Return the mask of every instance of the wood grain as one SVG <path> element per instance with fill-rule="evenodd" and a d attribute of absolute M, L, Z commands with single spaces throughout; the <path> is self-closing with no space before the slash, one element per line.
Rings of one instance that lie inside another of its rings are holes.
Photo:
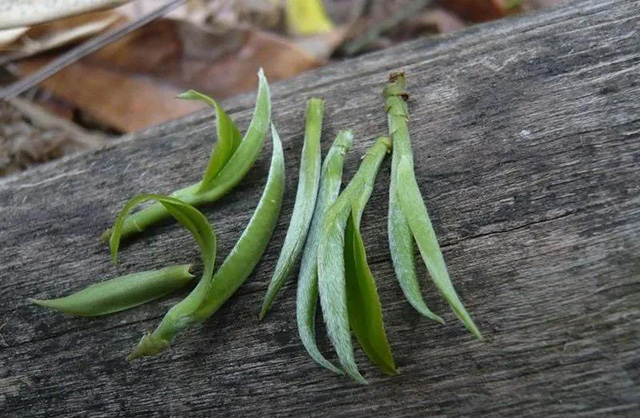
<path fill-rule="evenodd" d="M 119 268 L 113 267 L 98 237 L 127 198 L 140 191 L 167 192 L 197 179 L 207 159 L 213 135 L 212 113 L 202 113 L 134 135 L 103 149 L 62 160 L 0 181 L 0 408 L 3 416 L 389 416 L 637 416 L 640 410 L 640 276 L 640 9 L 635 1 L 585 0 L 535 15 L 478 26 L 455 35 L 413 43 L 314 71 L 274 86 L 274 119 L 283 138 L 287 160 L 287 196 L 274 239 L 254 275 L 212 319 L 180 336 L 168 354 L 128 365 L 124 358 L 145 331 L 152 329 L 178 296 L 101 319 L 76 319 L 28 305 L 26 297 L 55 297 L 117 274 L 197 259 L 197 247 L 176 224 L 162 225 L 124 248 Z M 345 178 L 351 177 L 364 150 L 386 129 L 381 92 L 389 70 L 407 71 L 416 171 L 457 289 L 488 341 L 475 342 L 424 279 L 427 302 L 448 321 L 444 327 L 420 317 L 403 298 L 393 274 L 385 236 L 389 161 L 384 164 L 362 225 L 371 265 L 379 286 L 388 334 L 402 375 L 385 378 L 358 353 L 358 361 L 371 384 L 366 387 L 335 377 L 312 362 L 298 340 L 294 319 L 295 283 L 287 284 L 264 323 L 256 319 L 292 211 L 302 139 L 304 100 L 315 95 L 326 99 L 325 151 L 339 129 L 353 128 L 358 141 L 348 157 Z M 221 257 L 226 255 L 254 210 L 268 168 L 269 147 L 245 181 L 219 204 L 205 209 L 218 231 Z M 225 103 L 240 126 L 247 127 L 254 97 L 246 94 Z"/>

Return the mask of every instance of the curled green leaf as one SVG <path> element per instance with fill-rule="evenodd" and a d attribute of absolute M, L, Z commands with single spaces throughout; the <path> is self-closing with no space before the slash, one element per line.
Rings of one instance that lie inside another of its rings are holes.
<path fill-rule="evenodd" d="M 258 74 L 259 80 L 258 94 L 252 120 L 242 141 L 238 141 L 235 125 L 221 110 L 220 106 L 216 104 L 218 131 L 219 140 L 226 142 L 220 144 L 220 152 L 214 150 L 202 180 L 197 183 L 173 192 L 170 196 L 195 206 L 212 203 L 218 200 L 236 186 L 244 177 L 255 162 L 263 146 L 269 127 L 271 111 L 271 105 L 269 85 L 261 69 Z M 150 226 L 169 216 L 165 206 L 158 204 L 152 204 L 128 216 L 122 227 L 122 239 L 147 229 Z M 108 241 L 112 232 L 108 228 L 103 235 L 103 240 Z M 183 97 L 190 99 L 196 97 L 194 92 Z M 229 142 L 233 143 L 233 150 L 229 156 Z M 207 101 L 203 95 L 198 98 Z"/>
<path fill-rule="evenodd" d="M 178 98 L 186 100 L 196 100 L 205 102 L 214 108 L 216 113 L 216 125 L 218 141 L 213 149 L 209 162 L 203 176 L 198 193 L 208 189 L 215 178 L 220 171 L 227 163 L 242 141 L 242 136 L 234 123 L 219 104 L 213 98 L 193 90 L 190 90 L 177 96 Z"/>
<path fill-rule="evenodd" d="M 408 223 L 415 238 L 423 260 L 436 286 L 448 302 L 454 312 L 467 328 L 471 332 L 479 339 L 483 339 L 481 334 L 460 300 L 451 282 L 439 244 L 416 180 L 411 162 L 405 158 L 400 159 L 397 175 L 404 180 L 399 182 L 397 191 L 400 203 L 404 212 L 412 215 L 407 217 Z"/>
<path fill-rule="evenodd" d="M 197 288 L 182 302 L 183 306 L 178 309 L 178 304 L 168 312 L 154 332 L 145 334 L 129 358 L 130 360 L 144 356 L 155 355 L 168 347 L 173 337 L 185 328 L 208 318 L 232 295 L 249 276 L 262 256 L 277 222 L 284 190 L 284 158 L 281 143 L 276 131 L 272 126 L 273 146 L 273 154 L 267 182 L 261 198 L 252 217 L 240 238 L 226 259 L 214 275 L 207 269 Z M 200 288 L 200 283 L 207 283 Z"/>
<path fill-rule="evenodd" d="M 302 252 L 313 215 L 319 188 L 321 167 L 321 147 L 320 143 L 322 127 L 322 121 L 324 110 L 324 103 L 322 99 L 312 98 L 307 103 L 305 138 L 301 158 L 298 186 L 290 224 L 277 262 L 275 270 L 264 298 L 259 318 L 263 319 L 278 292 L 282 287 Z"/>
<path fill-rule="evenodd" d="M 265 141 L 266 136 L 269 130 L 271 114 L 271 102 L 269 85 L 262 69 L 258 72 L 259 84 L 256 104 L 251 122 L 243 139 L 227 163 L 210 183 L 209 187 L 201 193 L 200 203 L 207 202 L 218 199 L 225 194 L 239 183 L 253 165 L 258 157 Z"/>
<path fill-rule="evenodd" d="M 187 264 L 167 267 L 162 269 L 139 272 L 107 280 L 87 287 L 66 297 L 45 300 L 29 299 L 33 304 L 57 310 L 64 313 L 80 316 L 99 316 L 121 311 L 135 307 L 174 292 L 193 280 L 194 276 L 190 273 L 191 265 Z"/>
<path fill-rule="evenodd" d="M 162 321 L 153 334 L 148 335 L 149 339 L 155 341 L 155 345 L 146 345 L 146 351 L 137 350 L 129 356 L 130 361 L 142 355 L 154 354 L 168 346 L 170 341 L 174 335 L 193 321 L 196 310 L 204 300 L 211 285 L 211 279 L 214 267 L 217 247 L 215 234 L 212 227 L 204 215 L 191 205 L 171 197 L 147 194 L 134 197 L 124 205 L 115 223 L 110 242 L 112 258 L 116 262 L 120 239 L 125 218 L 135 207 L 144 202 L 152 200 L 162 205 L 179 223 L 190 231 L 196 240 L 199 246 L 204 267 L 202 277 L 191 293 L 180 302 L 172 307 L 164 317 Z"/>
<path fill-rule="evenodd" d="M 319 244 L 321 226 L 326 218 L 328 208 L 338 197 L 342 180 L 344 157 L 353 144 L 353 133 L 348 130 L 339 132 L 334 142 L 328 152 L 323 163 L 322 170 L 320 188 L 311 226 L 304 248 L 298 280 L 296 310 L 298 329 L 301 340 L 306 350 L 315 361 L 322 366 L 338 374 L 344 374 L 341 370 L 328 361 L 321 353 L 316 343 L 315 321 L 318 293 L 317 253 Z"/>

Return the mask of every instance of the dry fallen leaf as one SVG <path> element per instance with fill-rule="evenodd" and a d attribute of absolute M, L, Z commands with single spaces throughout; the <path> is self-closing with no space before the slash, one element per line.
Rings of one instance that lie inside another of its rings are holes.
<path fill-rule="evenodd" d="M 95 118 L 122 132 L 132 132 L 189 114 L 203 107 L 201 103 L 181 101 L 174 98 L 182 89 L 173 88 L 151 78 L 93 66 L 80 62 L 71 65 L 43 82 L 43 87 L 72 103 Z M 27 75 L 35 71 L 49 60 L 43 59 L 31 59 L 18 64 L 18 68 L 21 73 Z"/>
<path fill-rule="evenodd" d="M 128 2 L 130 0 L 59 0 L 55 1 L 33 0 L 4 0 L 0 6 L 0 29 L 9 29 L 26 26 L 30 26 L 93 11 L 116 7 Z"/>
<path fill-rule="evenodd" d="M 119 13 L 112 11 L 96 12 L 68 18 L 27 28 L 9 45 L 5 45 L 3 49 L 7 51 L 4 55 L 0 55 L 5 61 L 19 59 L 83 40 L 110 27 L 123 23 L 127 20 Z"/>
<path fill-rule="evenodd" d="M 29 28 L 27 27 L 19 27 L 19 28 L 0 30 L 0 51 L 10 49 L 9 45 L 10 45 L 20 38 L 23 34 L 27 32 Z"/>
<path fill-rule="evenodd" d="M 255 75 L 260 67 L 264 69 L 270 81 L 285 79 L 304 71 L 324 64 L 324 60 L 317 59 L 289 40 L 275 34 L 244 27 L 230 29 L 219 33 L 208 30 L 188 22 L 165 19 L 151 23 L 140 30 L 96 52 L 85 60 L 93 65 L 114 68 L 124 71 L 146 74 L 158 79 L 167 80 L 184 89 L 199 89 L 220 100 L 257 87 L 257 79 Z"/>
<path fill-rule="evenodd" d="M 341 46 L 350 30 L 349 26 L 345 26 L 336 28 L 330 32 L 311 36 L 294 38 L 293 40 L 296 44 L 298 46 L 317 59 L 322 60 L 328 60 L 339 47 Z"/>
<path fill-rule="evenodd" d="M 288 78 L 308 69 L 322 65 L 324 61 L 316 59 L 290 41 L 277 35 L 248 28 L 237 28 L 221 33 L 210 32 L 188 22 L 165 19 L 156 21 L 87 57 L 43 82 L 45 88 L 72 103 L 98 120 L 120 131 L 130 132 L 182 116 L 202 107 L 199 103 L 174 100 L 175 95 L 187 89 L 199 90 L 220 99 L 253 89 L 257 84 L 256 72 L 262 66 L 271 81 Z M 48 60 L 33 57 L 15 65 L 22 76 L 30 74 L 45 64 Z"/>
<path fill-rule="evenodd" d="M 449 10 L 464 19 L 474 22 L 483 22 L 498 19 L 512 13 L 519 12 L 519 7 L 511 7 L 512 4 L 518 4 L 510 0 L 441 0 L 440 5 L 444 8 Z"/>

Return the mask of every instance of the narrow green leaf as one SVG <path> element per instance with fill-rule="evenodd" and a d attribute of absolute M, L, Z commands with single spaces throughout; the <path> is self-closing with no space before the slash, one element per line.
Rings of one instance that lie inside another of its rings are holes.
<path fill-rule="evenodd" d="M 344 157 L 353 144 L 353 133 L 348 130 L 339 132 L 334 142 L 328 152 L 323 163 L 320 188 L 312 222 L 303 252 L 298 280 L 296 311 L 299 335 L 306 350 L 317 363 L 331 371 L 338 374 L 344 374 L 341 370 L 328 361 L 321 353 L 316 342 L 315 322 L 318 294 L 318 286 L 317 257 L 320 235 L 320 229 L 326 218 L 328 207 L 333 204 L 338 197 L 342 180 Z"/>
<path fill-rule="evenodd" d="M 190 90 L 177 96 L 177 98 L 188 100 L 195 100 L 202 101 L 215 108 L 216 116 L 216 125 L 218 141 L 213 149 L 208 165 L 203 175 L 203 179 L 200 185 L 200 191 L 206 190 L 222 168 L 224 167 L 242 141 L 242 137 L 238 129 L 219 104 L 213 98 L 193 90 Z"/>
<path fill-rule="evenodd" d="M 386 374 L 395 375 L 397 372 L 391 349 L 388 342 L 384 328 L 381 305 L 374 279 L 367 262 L 364 244 L 352 212 L 348 220 L 345 233 L 345 245 L 344 250 L 347 303 L 350 325 L 364 352 L 371 360 L 376 365 Z"/>
<path fill-rule="evenodd" d="M 99 316 L 121 311 L 135 307 L 174 292 L 189 283 L 194 277 L 190 272 L 191 265 L 186 264 L 167 267 L 162 269 L 139 272 L 114 278 L 91 285 L 66 297 L 45 300 L 29 299 L 32 303 L 57 310 L 68 314 L 80 316 Z"/>
<path fill-rule="evenodd" d="M 464 324 L 478 339 L 482 339 L 481 334 L 460 300 L 451 282 L 439 244 L 416 180 L 410 160 L 402 157 L 398 165 L 398 176 L 403 180 L 398 182 L 397 192 L 401 207 L 405 214 L 412 214 L 406 217 L 408 223 L 430 275 L 436 286 L 450 305 L 455 314 L 461 319 Z"/>
<path fill-rule="evenodd" d="M 321 166 L 321 141 L 322 122 L 324 110 L 324 101 L 315 97 L 307 101 L 306 124 L 304 142 L 301 158 L 298 185 L 294 206 L 286 236 L 272 277 L 265 295 L 259 317 L 263 319 L 277 294 L 284 284 L 291 271 L 301 255 L 313 215 L 319 189 Z"/>
<path fill-rule="evenodd" d="M 285 171 L 284 156 L 281 141 L 275 127 L 271 125 L 273 144 L 273 150 L 270 168 L 265 188 L 258 204 L 247 226 L 236 244 L 215 274 L 212 281 L 212 285 L 203 304 L 199 308 L 196 315 L 199 320 L 203 320 L 214 314 L 223 304 L 244 282 L 250 275 L 260 260 L 267 247 L 278 220 L 285 188 Z"/>
<path fill-rule="evenodd" d="M 347 218 L 350 211 L 350 206 L 339 205 L 339 199 L 329 210 L 326 222 L 323 226 L 321 242 L 318 251 L 318 285 L 323 316 L 329 337 L 345 372 L 356 381 L 363 384 L 367 384 L 366 380 L 359 372 L 356 363 L 351 339 L 346 295 L 344 249 L 344 232 Z"/>

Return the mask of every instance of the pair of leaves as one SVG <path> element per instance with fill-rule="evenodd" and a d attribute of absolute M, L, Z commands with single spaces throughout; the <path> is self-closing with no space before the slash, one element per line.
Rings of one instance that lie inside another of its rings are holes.
<path fill-rule="evenodd" d="M 173 192 L 171 196 L 190 204 L 196 206 L 217 201 L 240 182 L 255 162 L 263 146 L 269 128 L 271 112 L 271 105 L 269 85 L 263 71 L 258 72 L 259 86 L 253 117 L 244 137 L 240 140 L 240 134 L 236 126 L 217 103 L 213 99 L 196 92 L 187 92 L 180 97 L 191 100 L 201 100 L 213 105 L 216 110 L 218 138 L 218 143 L 214 148 L 207 168 L 201 181 Z M 129 215 L 125 221 L 122 234 L 124 238 L 142 231 L 168 216 L 169 214 L 165 207 L 158 203 L 146 207 L 135 213 Z M 104 241 L 108 240 L 111 234 L 111 230 L 107 230 L 103 235 Z"/>
<path fill-rule="evenodd" d="M 482 335 L 463 305 L 456 292 L 449 277 L 448 271 L 431 222 L 417 183 L 410 160 L 403 156 L 399 161 L 397 175 L 404 180 L 399 182 L 397 190 L 400 204 L 405 214 L 412 214 L 406 218 L 423 260 L 435 285 L 447 301 L 456 315 L 476 338 L 482 341 Z"/>
<path fill-rule="evenodd" d="M 359 223 L 364 207 L 372 192 L 377 173 L 384 157 L 392 146 L 388 138 L 380 138 L 364 157 L 357 172 L 333 205 L 328 209 L 322 230 L 322 235 L 318 251 L 318 286 L 324 319 L 327 326 L 327 331 L 345 372 L 355 380 L 361 383 L 367 383 L 358 370 L 354 356 L 350 330 L 352 329 L 366 354 L 383 371 L 392 374 L 396 373 L 394 361 L 384 331 L 381 308 L 372 274 L 366 262 L 366 254 L 359 230 Z"/>
<path fill-rule="evenodd" d="M 218 130 L 219 140 L 232 144 L 224 147 L 234 150 L 227 154 L 220 152 L 220 160 L 225 163 L 219 168 L 214 167 L 213 157 L 217 157 L 215 148 L 208 167 L 204 174 L 201 186 L 197 193 L 203 195 L 205 200 L 215 200 L 228 192 L 242 179 L 255 162 L 262 148 L 269 129 L 271 117 L 271 103 L 269 86 L 263 70 L 258 71 L 259 87 L 252 119 L 243 139 L 238 141 L 239 132 L 231 120 L 226 116 L 219 105 L 215 107 L 218 114 Z"/>
<path fill-rule="evenodd" d="M 273 154 L 266 185 L 254 214 L 233 249 L 214 275 L 213 270 L 215 258 L 215 236 L 210 225 L 202 213 L 190 205 L 170 197 L 142 196 L 135 198 L 125 206 L 116 223 L 112 237 L 115 242 L 114 247 L 117 252 L 117 241 L 120 236 L 123 219 L 130 208 L 143 201 L 153 199 L 160 203 L 184 226 L 190 230 L 200 245 L 205 268 L 201 279 L 195 289 L 182 301 L 170 309 L 154 332 L 145 335 L 129 358 L 131 360 L 139 357 L 156 354 L 168 347 L 172 338 L 183 329 L 195 323 L 200 322 L 211 316 L 247 279 L 257 264 L 266 248 L 277 222 L 284 192 L 285 178 L 284 157 L 281 142 L 275 129 L 272 125 L 273 147 Z"/>
<path fill-rule="evenodd" d="M 155 354 L 165 349 L 174 335 L 192 322 L 192 317 L 200 306 L 204 302 L 210 287 L 214 269 L 217 246 L 216 237 L 212 226 L 201 212 L 192 206 L 172 197 L 150 194 L 142 194 L 131 199 L 124 205 L 114 225 L 110 240 L 110 248 L 113 261 L 117 263 L 117 256 L 124 223 L 127 216 L 133 209 L 142 203 L 149 201 L 155 201 L 159 203 L 184 227 L 189 230 L 199 245 L 202 261 L 204 266 L 202 276 L 195 289 L 185 298 L 169 310 L 154 333 L 146 335 L 133 353 L 129 356 L 130 360 L 146 355 Z"/>
<path fill-rule="evenodd" d="M 441 318 L 429 310 L 421 294 L 414 262 L 414 239 L 417 244 L 423 260 L 435 285 L 468 330 L 481 340 L 482 336 L 458 296 L 451 282 L 446 265 L 415 177 L 408 125 L 409 115 L 407 103 L 408 96 L 404 73 L 392 73 L 383 92 L 388 119 L 389 131 L 393 139 L 393 156 L 389 203 L 389 241 L 393 263 L 401 287 L 410 304 L 422 314 L 438 322 L 443 323 Z"/>
<path fill-rule="evenodd" d="M 393 375 L 397 374 L 394 359 L 384 329 L 381 305 L 372 273 L 367 263 L 364 245 L 358 226 L 358 215 L 349 206 L 330 222 L 326 225 L 323 237 L 326 241 L 321 244 L 318 255 L 319 287 L 323 311 L 323 317 L 327 326 L 327 331 L 342 365 L 347 374 L 360 383 L 368 383 L 359 372 L 355 361 L 349 329 L 352 330 L 363 350 L 370 360 L 385 373 Z M 343 257 L 337 257 L 336 252 L 342 252 Z"/>
<path fill-rule="evenodd" d="M 305 244 L 299 271 L 296 304 L 296 313 L 299 336 L 307 352 L 318 364 L 337 374 L 344 374 L 341 370 L 326 359 L 320 351 L 316 343 L 315 320 L 318 297 L 318 259 L 317 255 L 320 242 L 321 229 L 328 214 L 328 209 L 338 198 L 341 186 L 345 155 L 350 149 L 353 143 L 353 133 L 349 130 L 340 131 L 326 155 L 323 163 L 319 190 L 311 225 Z"/>

